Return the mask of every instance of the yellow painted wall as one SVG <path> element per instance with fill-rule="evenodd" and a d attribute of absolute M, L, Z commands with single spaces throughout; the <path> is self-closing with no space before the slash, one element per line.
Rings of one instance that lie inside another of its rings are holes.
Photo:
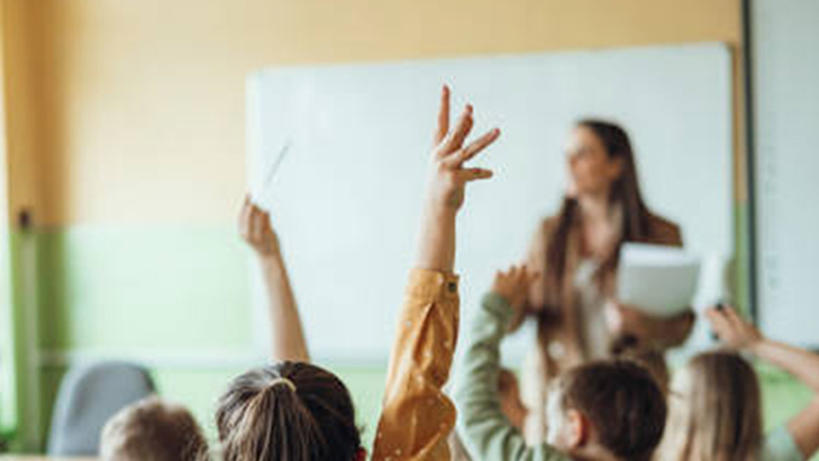
<path fill-rule="evenodd" d="M 5 83 L 5 74 L 4 31 L 4 11 L 2 8 L 4 0 L 0 0 L 0 217 L 5 217 L 8 212 L 8 185 L 7 181 L 8 175 L 7 143 L 6 132 L 6 123 Z M 5 233 L 8 227 L 6 221 L 2 220 L 0 223 L 0 232 Z"/>
<path fill-rule="evenodd" d="M 206 0 L 5 0 L 5 13 L 12 207 L 32 206 L 39 224 L 62 225 L 91 222 L 220 222 L 232 218 L 244 185 L 244 76 L 250 71 L 265 65 L 379 60 L 700 41 L 723 41 L 738 46 L 741 38 L 739 0 Z"/>

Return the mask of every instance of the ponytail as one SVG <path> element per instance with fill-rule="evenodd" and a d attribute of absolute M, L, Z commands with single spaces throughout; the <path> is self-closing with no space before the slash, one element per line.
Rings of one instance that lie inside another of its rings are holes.
<path fill-rule="evenodd" d="M 224 461 L 262 461 L 271 460 L 294 461 L 331 460 L 351 461 L 360 447 L 360 436 L 355 423 L 354 407 L 348 391 L 341 381 L 330 372 L 309 364 L 294 362 L 282 362 L 275 365 L 252 370 L 238 377 L 231 383 L 227 392 L 220 398 L 216 418 Z"/>

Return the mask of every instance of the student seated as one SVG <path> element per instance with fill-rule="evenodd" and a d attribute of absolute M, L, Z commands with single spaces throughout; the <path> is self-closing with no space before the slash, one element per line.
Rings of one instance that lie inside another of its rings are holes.
<path fill-rule="evenodd" d="M 459 428 L 470 454 L 477 459 L 494 460 L 561 460 L 565 459 L 642 461 L 650 459 L 662 436 L 666 417 L 665 395 L 648 369 L 630 360 L 615 360 L 592 362 L 570 369 L 553 380 L 545 412 L 548 423 L 547 442 L 529 448 L 520 432 L 503 414 L 497 386 L 500 360 L 499 345 L 517 309 L 521 308 L 529 285 L 534 278 L 527 268 L 513 268 L 506 272 L 498 272 L 491 293 L 486 294 L 472 324 L 470 341 L 458 381 L 459 387 L 456 396 L 460 414 Z"/>
<path fill-rule="evenodd" d="M 689 360 L 685 367 L 674 376 L 671 387 L 669 421 L 659 455 L 661 460 L 700 461 L 743 460 L 776 461 L 809 459 L 819 449 L 819 355 L 768 339 L 730 308 L 720 310 L 712 309 L 707 312 L 707 319 L 728 350 L 701 353 Z M 800 413 L 768 434 L 763 436 L 760 388 L 754 369 L 736 352 L 748 352 L 788 372 L 796 377 L 814 392 L 814 398 Z"/>
<path fill-rule="evenodd" d="M 206 455 L 207 444 L 197 423 L 188 410 L 181 406 L 169 403 L 153 395 L 119 410 L 105 425 L 101 433 L 100 452 L 101 459 L 107 461 L 195 461 Z"/>
<path fill-rule="evenodd" d="M 395 341 L 390 358 L 385 394 L 373 450 L 374 460 L 421 459 L 447 460 L 450 456 L 446 441 L 455 424 L 455 407 L 442 391 L 449 374 L 456 341 L 459 315 L 458 277 L 453 273 L 455 250 L 455 217 L 464 200 L 464 189 L 467 182 L 491 177 L 491 171 L 464 167 L 465 163 L 498 138 L 499 130 L 492 130 L 468 145 L 463 144 L 473 125 L 472 108 L 467 106 L 453 130 L 449 130 L 449 91 L 445 86 L 442 96 L 421 229 L 418 254 L 409 277 Z M 273 365 L 251 370 L 235 379 L 219 401 L 216 418 L 224 461 L 273 460 L 360 460 L 366 457 L 356 425 L 354 408 L 347 388 L 334 374 L 311 363 L 294 299 L 277 240 L 267 213 L 246 200 L 240 219 L 241 234 L 255 250 L 265 275 L 273 335 Z"/>

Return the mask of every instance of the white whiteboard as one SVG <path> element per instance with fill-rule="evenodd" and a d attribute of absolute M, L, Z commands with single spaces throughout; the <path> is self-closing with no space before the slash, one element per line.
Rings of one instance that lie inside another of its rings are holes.
<path fill-rule="evenodd" d="M 772 337 L 809 346 L 819 347 L 819 304 L 817 300 L 816 287 L 819 276 L 816 265 L 819 260 L 819 216 L 817 176 L 819 169 L 819 90 L 819 3 L 815 0 L 793 0 L 786 2 L 771 0 L 756 0 L 752 2 L 753 78 L 755 117 L 758 251 L 759 319 L 761 328 Z"/>
<path fill-rule="evenodd" d="M 730 55 L 723 44 L 700 44 L 609 50 L 513 55 L 337 66 L 266 69 L 248 78 L 248 178 L 252 192 L 270 210 L 280 233 L 313 354 L 323 360 L 383 363 L 389 353 L 396 316 L 414 249 L 427 162 L 441 84 L 451 84 L 456 109 L 468 101 L 475 105 L 476 133 L 497 125 L 504 131 L 501 138 L 478 163 L 495 170 L 495 179 L 471 186 L 459 222 L 457 270 L 462 276 L 462 318 L 468 319 L 496 269 L 520 260 L 539 218 L 556 211 L 564 186 L 564 141 L 573 121 L 585 116 L 599 116 L 621 122 L 633 136 L 644 193 L 651 208 L 683 225 L 687 246 L 698 253 L 728 256 L 732 253 L 732 165 Z M 285 143 L 291 146 L 271 187 L 263 188 L 264 177 Z M 525 338 L 509 349 L 517 356 Z M 266 346 L 264 328 L 260 328 L 259 343 Z M 257 324 L 264 326 L 262 309 Z"/>

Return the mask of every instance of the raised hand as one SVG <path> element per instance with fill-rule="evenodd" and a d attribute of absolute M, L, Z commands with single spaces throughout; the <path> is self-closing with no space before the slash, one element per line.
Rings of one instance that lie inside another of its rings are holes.
<path fill-rule="evenodd" d="M 246 196 L 240 213 L 238 226 L 240 235 L 256 253 L 266 294 L 266 301 L 272 335 L 271 355 L 274 360 L 285 360 L 309 362 L 310 358 L 296 302 L 281 253 L 277 236 L 271 225 L 269 213 L 258 207 Z"/>
<path fill-rule="evenodd" d="M 647 337 L 649 328 L 647 316 L 633 306 L 625 305 L 613 300 L 608 300 L 604 307 L 604 317 L 610 332 L 616 335 L 631 335 L 640 338 Z"/>
<path fill-rule="evenodd" d="M 741 349 L 751 352 L 756 356 L 780 368 L 794 376 L 813 392 L 813 399 L 786 423 L 787 430 L 801 453 L 801 459 L 810 459 L 819 449 L 819 355 L 804 349 L 768 339 L 755 327 L 740 317 L 733 308 L 728 307 L 723 309 L 709 309 L 706 313 L 706 317 L 714 331 L 726 346 L 733 349 Z"/>
<path fill-rule="evenodd" d="M 517 311 L 521 309 L 526 300 L 529 287 L 538 275 L 530 270 L 525 266 L 516 266 L 512 265 L 507 271 L 498 271 L 495 276 L 492 288 L 492 292 L 497 294 L 505 298 L 512 308 Z"/>
<path fill-rule="evenodd" d="M 706 317 L 715 333 L 726 346 L 735 349 L 742 349 L 751 348 L 763 340 L 763 335 L 751 324 L 740 317 L 733 308 L 728 307 L 721 309 L 712 308 L 706 311 Z"/>
<path fill-rule="evenodd" d="M 472 105 L 467 105 L 451 131 L 450 128 L 450 92 L 448 86 L 443 86 L 437 125 L 434 137 L 434 146 L 432 152 L 432 162 L 433 172 L 430 174 L 428 196 L 431 206 L 442 207 L 456 210 L 460 208 L 464 201 L 464 187 L 467 182 L 491 178 L 492 172 L 486 169 L 464 167 L 464 163 L 468 161 L 474 157 L 498 138 L 500 131 L 496 127 L 464 147 L 464 143 L 474 124 Z"/>
<path fill-rule="evenodd" d="M 467 105 L 454 128 L 450 130 L 449 118 L 450 104 L 450 96 L 449 87 L 443 86 L 437 125 L 434 137 L 434 147 L 432 151 L 431 170 L 428 181 L 425 208 L 422 219 L 418 253 L 414 267 L 448 272 L 452 272 L 454 266 L 455 250 L 455 218 L 458 210 L 464 202 L 464 189 L 467 182 L 492 177 L 491 171 L 479 168 L 468 168 L 463 165 L 497 139 L 500 133 L 498 129 L 491 130 L 465 147 L 464 143 L 473 126 L 472 106 Z"/>
<path fill-rule="evenodd" d="M 240 235 L 257 253 L 261 257 L 277 257 L 280 253 L 278 238 L 271 225 L 269 213 L 265 211 L 252 202 L 249 196 L 246 196 L 240 213 L 238 226 Z"/>

